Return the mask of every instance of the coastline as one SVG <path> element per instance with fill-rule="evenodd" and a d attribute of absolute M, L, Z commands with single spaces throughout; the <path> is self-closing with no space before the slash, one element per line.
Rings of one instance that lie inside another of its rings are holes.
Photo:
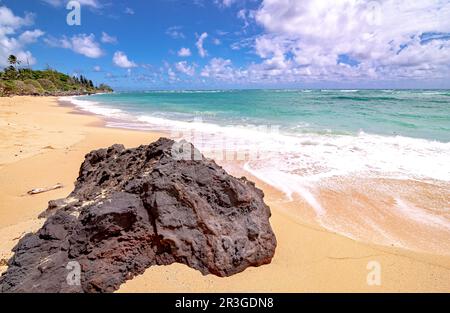
<path fill-rule="evenodd" d="M 271 207 L 272 215 L 271 223 L 278 240 L 278 247 L 271 265 L 248 269 L 244 272 L 228 278 L 205 276 L 183 265 L 175 264 L 165 267 L 151 267 L 142 275 L 124 284 L 120 291 L 125 292 L 240 292 L 312 292 L 323 291 L 328 292 L 435 291 L 450 292 L 450 257 L 436 254 L 427 254 L 358 242 L 330 232 L 322 228 L 302 223 L 300 219 L 293 218 L 289 211 L 289 207 L 302 205 L 298 202 L 286 204 L 281 193 L 253 177 L 245 175 L 266 193 L 266 203 Z M 159 133 L 128 130 L 104 127 L 104 123 L 99 117 L 77 111 L 72 107 L 59 105 L 55 97 L 15 97 L 0 99 L 1 134 L 0 149 L 0 259 L 8 259 L 11 255 L 10 250 L 24 234 L 38 229 L 44 222 L 36 218 L 46 207 L 49 200 L 63 198 L 71 191 L 84 155 L 92 150 L 118 143 L 131 147 L 149 143 L 164 135 Z M 365 280 L 369 271 L 366 267 L 370 261 L 380 262 L 382 273 L 381 286 L 369 286 Z M 33 196 L 24 196 L 32 188 L 50 186 L 62 182 L 64 188 Z M 233 175 L 241 174 L 226 166 Z M 6 268 L 0 265 L 0 272 Z"/>

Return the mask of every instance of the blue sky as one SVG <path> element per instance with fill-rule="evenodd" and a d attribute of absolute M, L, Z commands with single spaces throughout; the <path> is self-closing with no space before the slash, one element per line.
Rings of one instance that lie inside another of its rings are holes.
<path fill-rule="evenodd" d="M 105 82 L 118 89 L 223 88 L 334 88 L 450 88 L 450 5 L 448 1 L 419 0 L 413 4 L 401 0 L 369 1 L 347 0 L 340 1 L 236 0 L 163 0 L 141 1 L 81 0 L 81 25 L 69 26 L 67 22 L 66 0 L 0 0 L 0 58 L 12 53 L 35 68 L 51 67 L 73 75 L 82 74 L 98 82 Z"/>

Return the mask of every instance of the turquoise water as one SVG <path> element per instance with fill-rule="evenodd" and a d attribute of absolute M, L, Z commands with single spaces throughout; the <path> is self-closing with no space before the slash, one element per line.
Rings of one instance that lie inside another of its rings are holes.
<path fill-rule="evenodd" d="M 450 91 L 425 90 L 250 90 L 218 91 L 157 91 L 134 93 L 116 93 L 66 99 L 81 109 L 105 116 L 108 126 L 134 129 L 168 131 L 174 139 L 182 138 L 192 142 L 209 157 L 221 159 L 220 151 L 243 151 L 251 156 L 245 158 L 245 170 L 283 191 L 290 197 L 304 189 L 305 185 L 339 176 L 380 177 L 402 179 L 450 181 Z"/>
<path fill-rule="evenodd" d="M 204 122 L 222 125 L 278 125 L 283 132 L 298 133 L 310 133 L 356 134 L 362 131 L 367 133 L 392 136 L 397 135 L 446 142 L 450 142 L 450 91 L 404 90 L 363 90 L 359 91 L 345 90 L 243 90 L 237 91 L 170 91 L 130 93 L 123 93 L 89 96 L 86 100 L 101 102 L 107 106 L 139 116 L 148 115 L 167 119 L 189 121 L 201 117 Z"/>

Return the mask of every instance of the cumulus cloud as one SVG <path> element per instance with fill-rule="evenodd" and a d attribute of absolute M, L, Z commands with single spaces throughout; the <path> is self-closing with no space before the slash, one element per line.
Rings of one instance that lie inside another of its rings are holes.
<path fill-rule="evenodd" d="M 311 0 L 299 1 L 264 0 L 254 16 L 256 20 L 266 31 L 255 40 L 255 51 L 264 61 L 258 67 L 266 67 L 272 70 L 276 70 L 282 75 L 300 73 L 309 77 L 339 79 L 339 77 L 366 77 L 370 79 L 393 77 L 408 77 L 418 78 L 437 77 L 450 68 L 450 40 L 444 39 L 422 40 L 428 34 L 450 34 L 450 2 L 437 0 L 420 0 L 416 1 L 396 0 L 374 1 L 345 0 L 339 1 L 315 1 Z"/>
<path fill-rule="evenodd" d="M 0 66 L 6 66 L 8 55 L 15 54 L 19 61 L 24 64 L 34 64 L 36 61 L 31 52 L 26 50 L 26 46 L 37 41 L 45 33 L 39 29 L 23 31 L 19 36 L 17 33 L 24 27 L 33 25 L 34 21 L 34 15 L 30 13 L 25 14 L 23 17 L 17 16 L 8 8 L 5 6 L 0 6 Z"/>
<path fill-rule="evenodd" d="M 94 72 L 101 72 L 102 70 L 102 68 L 101 67 L 97 65 L 98 66 L 94 66 L 93 69 Z"/>
<path fill-rule="evenodd" d="M 199 37 L 196 43 L 196 46 L 198 50 L 199 55 L 203 58 L 207 56 L 207 52 L 204 48 L 204 42 L 208 36 L 209 35 L 205 32 L 204 31 Z"/>
<path fill-rule="evenodd" d="M 44 32 L 39 29 L 34 29 L 36 30 L 30 31 L 28 30 L 22 33 L 19 37 L 19 42 L 23 44 L 28 44 L 36 42 L 38 39 L 39 38 L 45 34 Z"/>
<path fill-rule="evenodd" d="M 0 6 L 0 24 L 2 33 L 15 33 L 13 32 L 21 27 L 32 25 L 34 22 L 34 14 L 28 12 L 24 17 L 16 16 L 9 8 L 5 6 Z"/>
<path fill-rule="evenodd" d="M 250 64 L 243 68 L 236 68 L 229 59 L 214 58 L 199 72 L 202 77 L 215 80 L 252 83 L 285 83 L 326 81 L 345 82 L 380 81 L 406 79 L 450 79 L 450 2 L 437 0 L 420 0 L 416 1 L 396 0 L 372 1 L 349 0 L 335 1 L 317 1 L 263 0 L 256 11 L 240 10 L 236 16 L 243 21 L 246 28 L 252 20 L 262 26 L 262 33 L 253 37 L 244 38 L 230 45 L 233 50 L 245 48 L 252 49 L 261 60 Z M 197 42 L 200 56 L 206 56 L 203 46 L 206 35 Z M 216 2 L 226 6 L 221 0 Z"/>
<path fill-rule="evenodd" d="M 178 56 L 183 57 L 187 57 L 191 56 L 191 52 L 189 48 L 185 48 L 183 47 L 177 52 Z"/>
<path fill-rule="evenodd" d="M 102 32 L 102 35 L 101 42 L 111 44 L 117 44 L 118 41 L 116 37 L 110 35 L 105 32 Z"/>
<path fill-rule="evenodd" d="M 113 63 L 117 66 L 123 68 L 128 68 L 126 69 L 137 67 L 137 64 L 134 62 L 128 59 L 127 55 L 124 53 L 120 51 L 116 51 L 113 57 Z"/>
<path fill-rule="evenodd" d="M 236 79 L 240 76 L 238 71 L 233 68 L 231 60 L 227 59 L 219 58 L 213 58 L 202 70 L 200 74 L 203 77 L 218 80 L 234 81 Z"/>
<path fill-rule="evenodd" d="M 193 65 L 189 65 L 186 61 L 182 61 L 175 64 L 175 67 L 177 71 L 186 75 L 190 76 L 194 76 L 195 74 L 195 66 Z"/>
<path fill-rule="evenodd" d="M 53 47 L 57 47 L 71 50 L 76 53 L 83 55 L 89 58 L 98 58 L 104 55 L 99 43 L 95 39 L 95 34 L 86 35 L 88 34 L 79 34 L 73 36 L 69 38 L 64 36 L 60 39 L 58 39 L 51 37 L 45 39 L 45 42 L 49 45 Z"/>

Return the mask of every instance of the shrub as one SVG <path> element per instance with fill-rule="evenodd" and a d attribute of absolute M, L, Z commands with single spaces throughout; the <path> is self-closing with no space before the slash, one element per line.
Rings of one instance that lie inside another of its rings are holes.
<path fill-rule="evenodd" d="M 33 91 L 33 95 L 39 95 L 44 94 L 44 90 L 41 85 L 37 80 L 36 80 L 29 79 L 24 81 L 26 85 L 30 85 L 34 88 L 28 87 Z"/>
<path fill-rule="evenodd" d="M 16 87 L 13 81 L 4 81 L 4 85 L 3 94 L 5 96 L 13 95 L 16 94 Z"/>
<path fill-rule="evenodd" d="M 34 87 L 38 89 L 42 89 L 42 87 L 38 81 L 30 79 L 28 79 L 24 81 L 26 85 L 27 84 L 30 84 L 34 86 Z"/>
<path fill-rule="evenodd" d="M 26 84 L 25 90 L 25 94 L 28 95 L 36 96 L 44 94 L 44 91 L 41 87 L 40 89 L 36 88 L 33 84 Z"/>
<path fill-rule="evenodd" d="M 18 70 L 18 79 L 22 80 L 23 81 L 30 79 L 33 79 L 33 72 L 32 70 L 27 68 L 23 68 Z"/>
<path fill-rule="evenodd" d="M 8 80 L 12 80 L 16 79 L 18 74 L 16 70 L 13 66 L 10 66 L 4 69 L 4 75 L 3 73 L 4 78 Z"/>
<path fill-rule="evenodd" d="M 15 91 L 17 95 L 25 95 L 26 93 L 26 84 L 22 81 L 18 80 L 14 80 L 13 83 L 15 87 Z"/>
<path fill-rule="evenodd" d="M 100 91 L 111 92 L 114 90 L 111 87 L 105 84 L 100 84 L 97 89 L 102 90 Z"/>
<path fill-rule="evenodd" d="M 53 82 L 47 79 L 38 79 L 39 84 L 40 84 L 45 91 L 55 91 L 56 89 L 56 88 Z"/>

